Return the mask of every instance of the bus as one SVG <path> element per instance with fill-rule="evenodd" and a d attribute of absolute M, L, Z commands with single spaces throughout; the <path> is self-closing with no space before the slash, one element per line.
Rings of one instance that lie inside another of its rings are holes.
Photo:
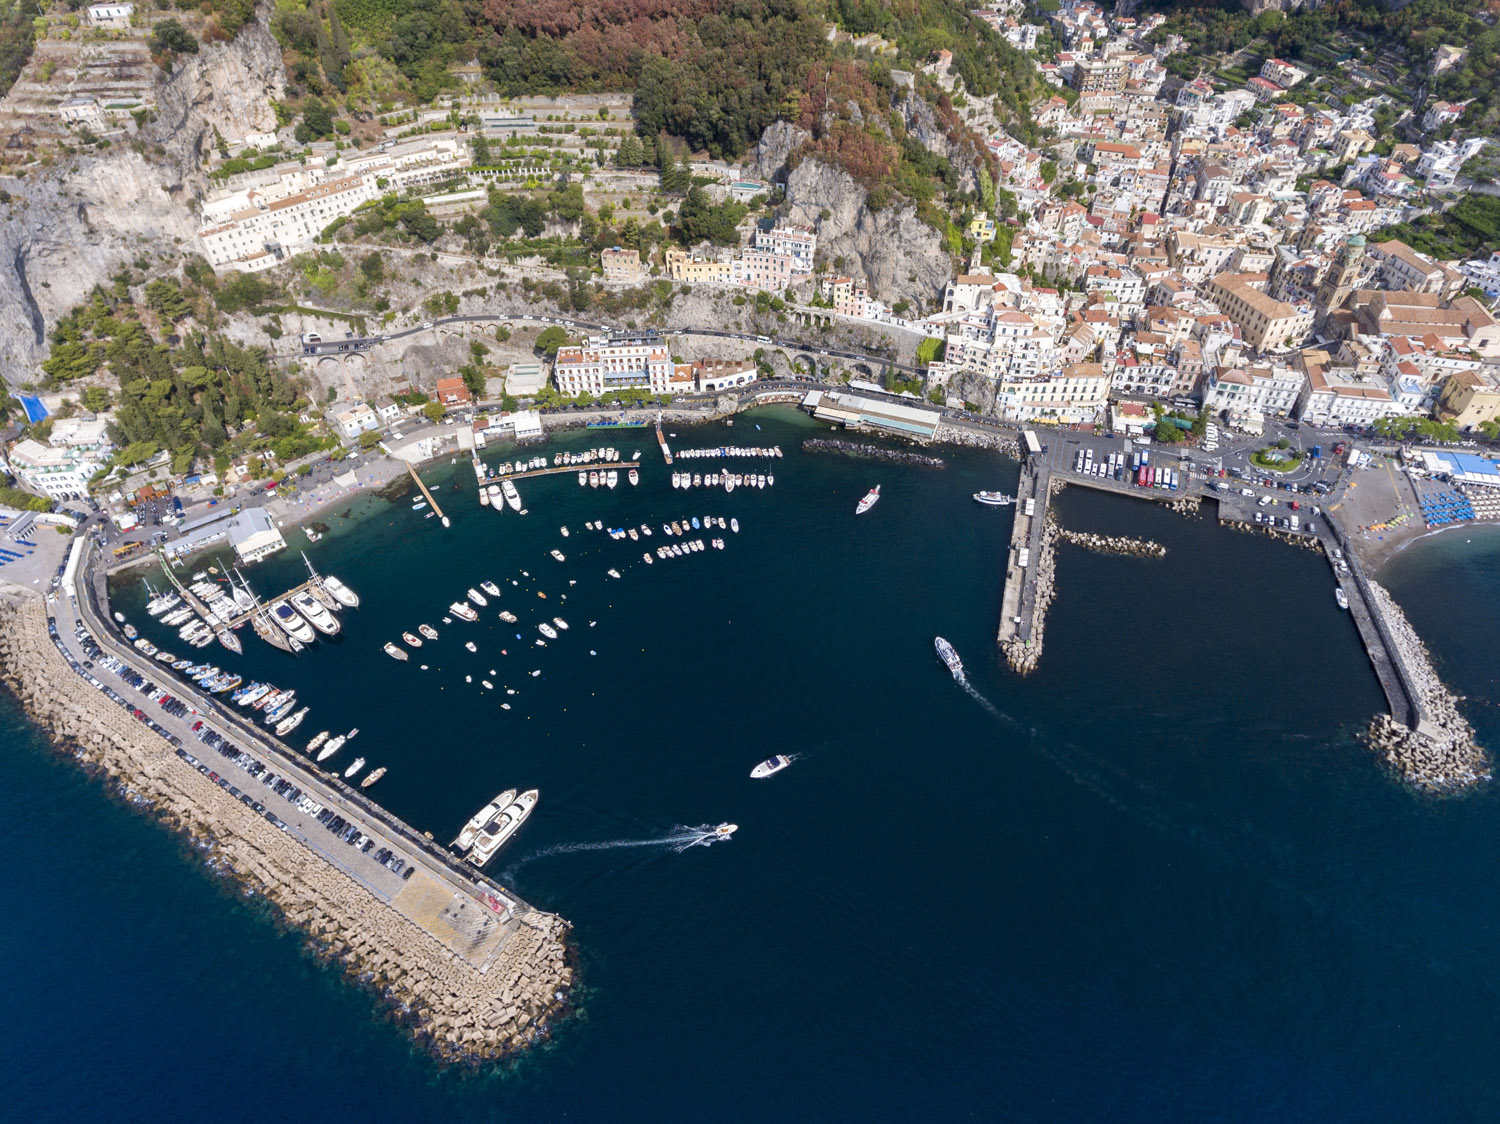
<path fill-rule="evenodd" d="M 1035 432 L 1029 429 L 1023 430 L 1023 436 L 1028 454 L 1035 457 L 1041 453 L 1041 447 Z"/>

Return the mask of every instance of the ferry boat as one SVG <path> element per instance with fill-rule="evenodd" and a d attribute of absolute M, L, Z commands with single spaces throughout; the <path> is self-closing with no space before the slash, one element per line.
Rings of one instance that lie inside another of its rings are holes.
<path fill-rule="evenodd" d="M 467 591 L 467 597 L 473 604 L 479 607 L 485 607 L 488 603 L 488 599 L 476 589 L 470 587 Z"/>
<path fill-rule="evenodd" d="M 363 768 L 366 763 L 366 759 L 362 757 L 357 757 L 345 771 L 343 775 L 346 779 L 351 778 Z"/>
<path fill-rule="evenodd" d="M 405 661 L 409 659 L 408 653 L 399 647 L 393 642 L 387 642 L 383 647 L 384 652 L 394 658 L 401 661 Z"/>
<path fill-rule="evenodd" d="M 749 776 L 754 779 L 763 779 L 787 768 L 791 763 L 791 758 L 785 755 L 776 755 L 754 766 Z"/>
<path fill-rule="evenodd" d="M 459 849 L 461 853 L 468 851 L 473 844 L 478 833 L 490 819 L 514 802 L 518 790 L 510 789 L 498 795 L 467 822 L 450 846 Z"/>
<path fill-rule="evenodd" d="M 360 600 L 357 594 L 338 578 L 330 575 L 321 577 L 322 586 L 338 601 L 346 607 L 355 608 L 359 607 Z"/>
<path fill-rule="evenodd" d="M 292 596 L 292 606 L 319 631 L 330 636 L 337 634 L 341 626 L 337 620 L 322 603 L 305 591 L 301 591 Z"/>
<path fill-rule="evenodd" d="M 556 560 L 560 562 L 565 562 L 565 556 L 558 549 L 552 549 L 550 552 L 551 556 Z"/>
<path fill-rule="evenodd" d="M 964 674 L 962 663 L 956 651 L 949 642 L 940 636 L 935 638 L 934 643 L 936 652 L 951 672 L 955 679 L 961 679 Z"/>
<path fill-rule="evenodd" d="M 527 790 L 484 825 L 476 837 L 468 860 L 481 868 L 506 844 L 532 812 L 539 797 L 539 790 Z"/>
<path fill-rule="evenodd" d="M 325 730 L 316 735 L 308 744 L 307 751 L 312 752 L 318 749 L 330 736 L 330 732 Z"/>
<path fill-rule="evenodd" d="M 438 632 L 428 624 L 423 623 L 418 626 L 418 631 L 420 635 L 430 640 L 434 640 L 438 639 Z"/>
<path fill-rule="evenodd" d="M 549 639 L 557 639 L 557 630 L 547 623 L 544 622 L 538 625 L 538 629 L 543 635 Z"/>
<path fill-rule="evenodd" d="M 856 510 L 857 515 L 863 514 L 873 507 L 880 497 L 880 486 L 878 485 L 864 496 L 857 505 Z"/>
<path fill-rule="evenodd" d="M 478 620 L 478 614 L 470 607 L 460 602 L 455 602 L 450 604 L 449 611 L 452 615 L 466 621 L 473 622 Z"/>
<path fill-rule="evenodd" d="M 321 762 L 336 753 L 346 743 L 347 739 L 344 735 L 338 735 L 329 740 L 318 755 L 317 760 Z"/>
<path fill-rule="evenodd" d="M 521 500 L 518 491 L 513 483 L 509 479 L 502 481 L 501 488 L 506 504 L 513 510 L 520 511 L 521 505 Z"/>
<path fill-rule="evenodd" d="M 509 623 L 516 623 L 517 617 L 512 613 L 508 611 L 501 611 L 499 615 L 500 619 Z"/>
<path fill-rule="evenodd" d="M 1349 602 L 1345 591 L 1341 588 L 1336 588 L 1335 593 L 1335 600 L 1341 610 L 1348 610 L 1349 606 Z"/>
<path fill-rule="evenodd" d="M 980 491 L 973 494 L 973 499 L 978 503 L 989 506 L 1011 506 L 1015 501 L 1013 497 L 994 491 Z"/>
<path fill-rule="evenodd" d="M 639 484 L 639 474 L 637 469 L 633 467 L 628 470 L 628 478 L 629 482 L 633 487 Z"/>
<path fill-rule="evenodd" d="M 360 786 L 362 789 L 369 787 L 378 781 L 387 773 L 387 767 L 379 767 L 365 777 Z"/>
<path fill-rule="evenodd" d="M 411 647 L 416 648 L 422 646 L 422 640 L 417 636 L 409 632 L 403 632 L 402 637 L 403 641 Z"/>
<path fill-rule="evenodd" d="M 310 624 L 292 608 L 284 598 L 272 604 L 270 609 L 273 619 L 285 632 L 296 640 L 305 644 L 313 643 L 315 639 L 314 631 Z"/>

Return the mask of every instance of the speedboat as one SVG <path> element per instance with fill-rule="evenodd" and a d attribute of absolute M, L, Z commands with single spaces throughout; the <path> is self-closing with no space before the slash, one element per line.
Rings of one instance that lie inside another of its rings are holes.
<path fill-rule="evenodd" d="M 439 633 L 429 625 L 424 623 L 418 626 L 418 632 L 424 637 L 430 640 L 437 640 Z"/>
<path fill-rule="evenodd" d="M 318 755 L 317 760 L 321 762 L 334 754 L 343 747 L 347 740 L 346 736 L 342 735 L 338 735 L 329 740 Z"/>
<path fill-rule="evenodd" d="M 880 487 L 878 484 L 858 502 L 856 509 L 856 515 L 863 514 L 873 507 L 880 497 Z"/>
<path fill-rule="evenodd" d="M 628 470 L 628 477 L 629 483 L 633 486 L 638 485 L 639 479 L 639 474 L 637 469 L 633 467 Z"/>
<path fill-rule="evenodd" d="M 547 623 L 544 622 L 538 625 L 538 629 L 543 635 L 549 639 L 557 639 L 557 630 Z"/>
<path fill-rule="evenodd" d="M 492 596 L 499 597 L 501 592 L 498 586 L 493 581 L 485 580 L 480 583 L 480 588 Z"/>
<path fill-rule="evenodd" d="M 473 641 L 467 641 L 464 646 L 471 652 L 477 652 L 477 648 Z"/>
<path fill-rule="evenodd" d="M 515 800 L 518 790 L 510 789 L 498 795 L 465 824 L 459 834 L 450 845 L 464 852 L 471 847 L 477 834 L 491 819 Z"/>
<path fill-rule="evenodd" d="M 621 577 L 619 571 L 613 568 L 607 570 L 608 577 L 609 576 L 617 579 Z"/>
<path fill-rule="evenodd" d="M 411 647 L 416 648 L 422 646 L 422 640 L 418 637 L 410 632 L 403 632 L 402 637 L 403 641 Z"/>
<path fill-rule="evenodd" d="M 352 777 L 362 769 L 366 763 L 366 759 L 362 757 L 357 757 L 345 771 L 343 775 L 346 779 Z"/>
<path fill-rule="evenodd" d="M 1349 606 L 1349 602 L 1345 591 L 1341 588 L 1336 588 L 1335 593 L 1335 599 L 1340 609 L 1347 610 Z"/>
<path fill-rule="evenodd" d="M 338 634 L 341 626 L 337 620 L 322 603 L 304 590 L 292 595 L 291 600 L 292 606 L 319 631 L 328 636 Z"/>
<path fill-rule="evenodd" d="M 529 790 L 519 796 L 483 825 L 476 836 L 472 850 L 468 857 L 470 862 L 482 867 L 508 842 L 533 810 L 539 798 L 539 790 Z"/>
<path fill-rule="evenodd" d="M 409 659 L 408 653 L 392 642 L 387 642 L 383 647 L 384 652 L 394 658 L 401 661 L 405 661 Z"/>
<path fill-rule="evenodd" d="M 560 527 L 560 532 L 563 537 L 569 537 L 570 533 L 566 526 Z"/>
<path fill-rule="evenodd" d="M 737 830 L 738 825 L 731 823 L 721 823 L 714 828 L 712 833 L 714 837 L 722 839 L 727 839 Z"/>
<path fill-rule="evenodd" d="M 357 608 L 360 604 L 360 599 L 357 594 L 338 578 L 331 575 L 326 575 L 321 578 L 323 587 L 337 600 L 346 607 Z"/>
<path fill-rule="evenodd" d="M 488 605 L 488 599 L 477 590 L 471 587 L 467 591 L 467 597 L 475 606 L 484 607 Z"/>
<path fill-rule="evenodd" d="M 956 651 L 949 642 L 939 636 L 934 639 L 935 651 L 949 669 L 955 679 L 962 679 L 964 675 L 962 663 Z"/>
<path fill-rule="evenodd" d="M 785 755 L 775 755 L 754 767 L 749 776 L 754 779 L 763 779 L 787 768 L 791 762 L 791 758 Z"/>
<path fill-rule="evenodd" d="M 568 630 L 570 627 L 566 621 L 560 617 L 553 617 L 553 623 L 559 630 Z"/>
<path fill-rule="evenodd" d="M 449 612 L 454 616 L 469 622 L 477 621 L 479 615 L 470 607 L 460 602 L 455 602 L 449 605 Z"/>
<path fill-rule="evenodd" d="M 580 486 L 586 486 L 588 481 L 588 473 L 584 470 L 580 470 L 578 474 L 578 481 Z"/>
<path fill-rule="evenodd" d="M 991 506 L 1008 506 L 1015 502 L 1014 498 L 999 492 L 991 491 L 980 491 L 973 494 L 973 499 L 980 504 Z"/>
<path fill-rule="evenodd" d="M 618 483 L 618 470 L 610 469 L 607 473 L 606 481 L 607 485 L 610 489 L 614 489 Z"/>
<path fill-rule="evenodd" d="M 560 562 L 565 561 L 565 556 L 558 549 L 552 549 L 550 552 L 551 556 L 556 560 Z"/>
<path fill-rule="evenodd" d="M 509 623 L 516 623 L 517 617 L 512 613 L 508 611 L 501 611 L 499 614 L 499 618 Z"/>

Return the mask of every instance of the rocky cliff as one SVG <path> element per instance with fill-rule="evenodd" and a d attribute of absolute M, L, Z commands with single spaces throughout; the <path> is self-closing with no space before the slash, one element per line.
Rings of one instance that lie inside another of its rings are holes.
<path fill-rule="evenodd" d="M 939 119 L 933 105 L 916 93 L 908 93 L 897 107 L 909 135 L 929 151 L 948 160 L 957 172 L 959 191 L 978 191 L 978 173 L 982 159 L 979 154 L 978 143 L 967 130 L 960 129 L 962 136 L 956 139 Z"/>
<path fill-rule="evenodd" d="M 46 354 L 45 334 L 54 322 L 124 264 L 143 256 L 173 258 L 192 249 L 198 203 L 207 185 L 200 171 L 202 151 L 213 142 L 214 126 L 228 139 L 275 125 L 268 99 L 282 94 L 286 80 L 280 53 L 261 15 L 261 22 L 250 24 L 232 43 L 207 46 L 157 83 L 158 116 L 133 143 L 123 137 L 102 153 L 67 158 L 49 168 L 34 168 L 23 177 L 0 180 L 11 199 L 0 210 L 0 361 L 12 384 L 39 379 L 37 367 Z"/>
<path fill-rule="evenodd" d="M 899 200 L 876 211 L 867 207 L 868 193 L 849 175 L 814 158 L 800 161 L 786 178 L 786 200 L 789 220 L 814 227 L 819 235 L 818 255 L 832 266 L 868 279 L 873 296 L 890 304 L 905 297 L 925 311 L 953 274 L 953 264 L 941 235 L 920 220 L 914 207 Z M 842 267 L 833 265 L 840 257 L 845 260 Z"/>

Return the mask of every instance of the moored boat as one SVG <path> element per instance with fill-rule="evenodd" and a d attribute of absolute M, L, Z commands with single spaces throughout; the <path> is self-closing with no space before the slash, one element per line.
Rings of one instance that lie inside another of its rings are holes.
<path fill-rule="evenodd" d="M 337 634 L 341 627 L 338 621 L 321 602 L 304 590 L 292 595 L 291 600 L 292 606 L 320 632 L 330 636 Z"/>
<path fill-rule="evenodd" d="M 272 618 L 288 635 L 305 644 L 313 643 L 316 637 L 312 626 L 283 598 L 269 606 Z"/>
<path fill-rule="evenodd" d="M 514 788 L 499 794 L 466 823 L 450 846 L 465 852 L 473 845 L 476 835 L 491 819 L 515 800 L 517 792 Z"/>
<path fill-rule="evenodd" d="M 418 626 L 418 632 L 424 637 L 430 640 L 434 640 L 438 639 L 438 632 L 430 625 L 423 623 Z"/>
<path fill-rule="evenodd" d="M 488 605 L 488 599 L 477 590 L 471 587 L 467 591 L 467 597 L 473 604 L 479 607 L 484 607 Z"/>
<path fill-rule="evenodd" d="M 449 611 L 452 615 L 466 621 L 473 622 L 478 619 L 478 614 L 471 607 L 460 602 L 455 602 L 450 604 Z"/>
<path fill-rule="evenodd" d="M 859 501 L 856 507 L 856 515 L 863 514 L 873 507 L 880 497 L 880 486 L 877 485 Z"/>
<path fill-rule="evenodd" d="M 343 775 L 346 779 L 351 778 L 361 770 L 366 763 L 366 759 L 362 757 L 358 757 L 348 766 Z"/>
<path fill-rule="evenodd" d="M 523 793 L 491 819 L 479 830 L 468 858 L 477 866 L 483 866 L 508 842 L 533 810 L 539 798 L 539 791 L 533 789 Z"/>
<path fill-rule="evenodd" d="M 403 641 L 411 647 L 416 648 L 422 646 L 422 640 L 410 632 L 403 632 L 402 637 Z"/>
<path fill-rule="evenodd" d="M 1013 497 L 994 491 L 980 491 L 973 494 L 973 499 L 978 503 L 989 506 L 1008 506 L 1015 502 Z"/>
<path fill-rule="evenodd" d="M 1336 588 L 1335 593 L 1335 599 L 1340 609 L 1345 610 L 1349 609 L 1349 603 L 1348 598 L 1345 592 L 1342 588 Z"/>
<path fill-rule="evenodd" d="M 330 731 L 325 730 L 316 735 L 308 744 L 307 751 L 312 752 L 318 749 L 330 737 Z"/>
<path fill-rule="evenodd" d="M 387 773 L 387 767 L 378 767 L 365 777 L 361 782 L 360 787 L 366 789 L 378 781 Z"/>
<path fill-rule="evenodd" d="M 387 642 L 383 647 L 384 652 L 393 658 L 401 661 L 405 661 L 409 659 L 408 653 L 399 647 L 393 642 Z"/>
<path fill-rule="evenodd" d="M 558 634 L 556 630 L 549 624 L 544 622 L 538 625 L 538 629 L 543 635 L 549 639 L 556 639 Z"/>
<path fill-rule="evenodd" d="M 346 743 L 347 739 L 344 735 L 338 735 L 329 740 L 317 756 L 317 761 L 323 761 L 337 752 Z"/>

